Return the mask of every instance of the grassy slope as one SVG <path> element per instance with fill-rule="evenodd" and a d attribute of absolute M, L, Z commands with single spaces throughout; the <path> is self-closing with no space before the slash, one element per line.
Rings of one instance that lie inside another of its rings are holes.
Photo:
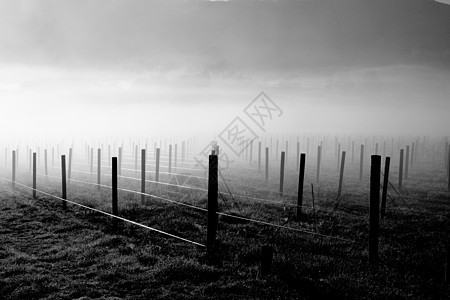
<path fill-rule="evenodd" d="M 368 229 L 366 208 L 358 206 L 364 196 L 345 195 L 340 204 L 342 209 L 337 213 L 317 212 L 317 226 L 320 233 L 348 238 L 356 242 L 351 244 L 285 231 L 223 217 L 219 221 L 219 232 L 221 264 L 207 265 L 203 249 L 129 225 L 121 225 L 118 231 L 114 231 L 108 218 L 72 206 L 64 213 L 58 200 L 41 198 L 37 201 L 30 199 L 29 191 L 20 191 L 13 194 L 6 184 L 2 183 L 0 201 L 0 298 L 14 299 L 27 298 L 70 299 L 85 296 L 92 298 L 111 296 L 134 299 L 161 298 L 263 298 L 267 299 L 282 298 L 367 297 L 388 296 L 428 298 L 433 297 L 445 298 L 450 293 L 443 281 L 446 247 L 448 239 L 450 198 L 444 194 L 409 194 L 419 200 L 409 201 L 413 208 L 441 213 L 439 215 L 402 213 L 390 210 L 387 220 L 382 223 L 380 243 L 380 263 L 372 267 L 367 262 L 367 237 Z M 137 205 L 140 197 L 128 197 L 122 194 L 120 200 L 131 204 L 121 205 L 121 216 L 203 243 L 206 235 L 206 219 L 203 213 L 156 201 L 150 201 L 150 205 L 144 207 Z M 240 213 L 235 207 L 230 210 L 250 217 L 312 230 L 315 226 L 311 215 L 307 215 L 301 225 L 292 220 L 292 211 L 275 205 L 263 204 L 242 204 Z M 274 263 L 272 276 L 261 277 L 259 273 L 259 255 L 262 244 L 270 244 L 274 249 Z M 96 201 L 108 201 L 109 191 L 104 191 L 96 196 L 95 190 L 70 188 L 69 199 L 85 200 L 95 206 Z M 325 206 L 334 202 L 332 194 L 322 193 L 320 205 Z M 199 198 L 195 205 L 206 207 L 205 199 Z M 323 190 L 334 190 L 334 186 L 323 186 Z"/>

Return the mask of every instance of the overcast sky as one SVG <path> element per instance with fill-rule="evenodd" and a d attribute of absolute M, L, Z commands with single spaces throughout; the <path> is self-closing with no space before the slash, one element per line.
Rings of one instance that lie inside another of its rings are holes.
<path fill-rule="evenodd" d="M 354 116 L 366 114 L 367 131 L 376 131 L 379 114 L 384 112 L 392 120 L 402 109 L 408 109 L 411 115 L 424 119 L 424 132 L 448 134 L 449 122 L 442 112 L 449 112 L 450 36 L 450 6 L 432 1 L 412 0 L 367 1 L 363 0 L 233 1 L 147 1 L 125 0 L 91 1 L 85 0 L 51 1 L 0 0 L 0 95 L 5 109 L 20 110 L 27 119 L 41 124 L 41 132 L 54 128 L 52 116 L 67 112 L 69 106 L 87 121 L 81 128 L 86 131 L 102 110 L 103 125 L 128 112 L 125 122 L 138 122 L 132 116 L 149 117 L 152 111 L 158 111 L 154 119 L 161 121 L 171 112 L 184 122 L 188 122 L 187 113 L 196 116 L 197 124 L 193 131 L 205 126 L 197 116 L 205 103 L 221 109 L 223 118 L 218 120 L 215 111 L 204 117 L 205 122 L 225 123 L 236 115 L 262 90 L 290 110 L 306 115 L 300 122 L 298 115 L 286 114 L 284 123 L 296 127 L 325 130 L 334 122 L 340 122 L 342 132 L 360 127 L 335 116 L 334 110 Z M 417 122 L 405 120 L 404 124 L 394 123 L 378 130 L 384 132 L 396 127 L 400 133 L 415 125 L 412 130 L 418 130 Z M 310 123 L 320 117 L 331 121 L 320 126 Z M 23 122 L 24 132 L 29 123 Z"/>

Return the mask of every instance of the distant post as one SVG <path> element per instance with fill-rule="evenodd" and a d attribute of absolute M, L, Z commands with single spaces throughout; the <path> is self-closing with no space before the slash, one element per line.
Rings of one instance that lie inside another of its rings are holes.
<path fill-rule="evenodd" d="M 98 189 L 100 189 L 101 179 L 101 150 L 99 147 L 97 150 L 97 179 Z"/>
<path fill-rule="evenodd" d="M 112 213 L 114 216 L 118 216 L 118 170 L 117 157 L 112 157 Z M 117 219 L 114 218 L 113 222 L 113 226 L 116 227 L 117 225 Z"/>
<path fill-rule="evenodd" d="M 33 185 L 33 198 L 35 199 L 37 198 L 36 187 L 36 162 L 36 152 L 33 152 L 33 173 L 32 177 Z"/>
<path fill-rule="evenodd" d="M 402 187 L 403 173 L 403 163 L 404 149 L 400 149 L 400 154 L 399 171 L 399 177 L 398 188 L 400 188 Z"/>
<path fill-rule="evenodd" d="M 301 216 L 302 212 L 303 200 L 303 188 L 304 184 L 305 168 L 306 154 L 302 153 L 300 157 L 300 168 L 299 179 L 298 190 L 297 209 L 297 218 L 298 220 Z"/>
<path fill-rule="evenodd" d="M 146 173 L 146 151 L 147 150 L 143 149 L 141 151 L 141 194 L 141 204 L 145 204 L 145 195 L 144 195 L 146 191 L 145 187 Z"/>
<path fill-rule="evenodd" d="M 364 154 L 364 146 L 362 143 L 360 151 L 360 169 L 359 180 L 362 181 L 363 174 L 363 170 Z"/>
<path fill-rule="evenodd" d="M 340 168 L 339 182 L 338 195 L 338 200 L 341 197 L 342 191 L 343 178 L 344 172 L 345 161 L 346 151 L 342 151 L 341 165 Z"/>
<path fill-rule="evenodd" d="M 379 204 L 380 182 L 381 160 L 381 156 L 377 155 L 372 155 L 371 158 L 370 190 L 369 222 L 369 260 L 372 264 L 378 260 L 378 253 L 379 219 Z"/>
<path fill-rule="evenodd" d="M 12 189 L 15 190 L 15 186 L 16 170 L 16 151 L 13 150 L 12 153 Z"/>
<path fill-rule="evenodd" d="M 258 173 L 260 173 L 261 169 L 261 142 L 259 142 L 258 145 Z"/>
<path fill-rule="evenodd" d="M 268 182 L 269 178 L 269 149 L 270 148 L 266 147 L 265 164 L 265 179 L 266 183 Z"/>
<path fill-rule="evenodd" d="M 285 159 L 285 153 L 283 150 L 281 153 L 280 171 L 280 181 L 279 192 L 279 196 L 282 197 L 283 195 L 283 189 L 284 177 Z"/>
<path fill-rule="evenodd" d="M 65 200 L 67 199 L 67 195 L 66 178 L 66 166 L 65 155 L 62 155 L 61 158 L 61 163 L 62 181 L 62 198 L 64 199 L 62 203 L 63 207 L 63 209 L 65 209 L 67 208 L 67 204 Z"/>

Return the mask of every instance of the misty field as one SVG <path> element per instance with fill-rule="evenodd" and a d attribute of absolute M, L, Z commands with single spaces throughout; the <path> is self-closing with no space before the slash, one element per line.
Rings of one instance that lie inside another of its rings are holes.
<path fill-rule="evenodd" d="M 155 155 L 150 150 L 147 159 L 145 195 L 140 194 L 140 160 L 133 149 L 123 154 L 119 184 L 119 217 L 165 232 L 159 233 L 121 220 L 117 222 L 101 212 L 111 212 L 111 167 L 108 158 L 101 161 L 101 185 L 97 184 L 97 161 L 93 151 L 75 152 L 67 189 L 67 210 L 62 207 L 60 160 L 48 154 L 46 176 L 44 156 L 37 163 L 37 198 L 32 198 L 31 158 L 23 156 L 18 160 L 14 191 L 11 182 L 11 157 L 5 156 L 8 164 L 1 169 L 0 222 L 1 237 L 0 252 L 0 299 L 92 299 L 112 297 L 129 299 L 178 298 L 188 299 L 231 298 L 293 299 L 300 298 L 371 298 L 375 297 L 424 298 L 446 298 L 449 294 L 449 287 L 445 280 L 450 227 L 450 194 L 447 190 L 446 170 L 443 166 L 442 153 L 417 152 L 419 159 L 411 159 L 408 177 L 398 189 L 398 149 L 393 150 L 386 214 L 380 221 L 379 244 L 379 258 L 376 263 L 369 263 L 368 256 L 369 213 L 369 157 L 364 158 L 363 179 L 359 180 L 360 165 L 358 152 L 347 153 L 341 197 L 337 197 L 339 172 L 335 154 L 330 146 L 324 154 L 318 183 L 314 150 L 306 163 L 302 215 L 297 218 L 298 161 L 294 150 L 287 156 L 283 194 L 279 192 L 280 156 L 273 154 L 270 159 L 269 180 L 265 182 L 264 163 L 258 173 L 256 154 L 250 162 L 248 153 L 228 169 L 219 171 L 219 196 L 217 241 L 213 261 L 208 256 L 205 249 L 207 227 L 208 173 L 188 154 L 182 164 L 179 156 L 177 167 L 172 160 L 169 173 L 167 150 L 162 148 L 160 174 L 156 175 Z M 261 269 L 261 250 L 268 245 L 273 252 L 270 271 Z"/>

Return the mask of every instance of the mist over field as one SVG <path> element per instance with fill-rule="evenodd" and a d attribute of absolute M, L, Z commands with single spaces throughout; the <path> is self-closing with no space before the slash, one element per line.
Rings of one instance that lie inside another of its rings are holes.
<path fill-rule="evenodd" d="M 270 132 L 309 132 L 432 135 L 448 135 L 450 103 L 450 38 L 450 5 L 422 0 L 370 1 L 355 0 L 333 1 L 110 1 L 6 1 L 0 2 L 0 91 L 2 116 L 0 126 L 8 129 L 4 134 L 12 138 L 48 136 L 163 135 L 217 134 L 233 119 L 262 91 L 283 109 L 283 116 L 271 124 Z"/>

